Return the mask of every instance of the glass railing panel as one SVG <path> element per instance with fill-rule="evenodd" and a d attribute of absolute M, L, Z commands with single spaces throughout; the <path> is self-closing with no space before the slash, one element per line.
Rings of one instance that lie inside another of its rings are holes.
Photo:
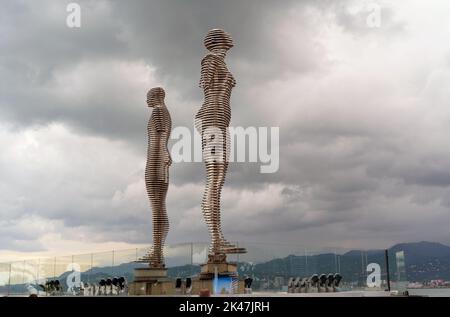
<path fill-rule="evenodd" d="M 387 289 L 387 272 L 386 259 L 384 250 L 358 251 L 350 250 L 313 249 L 294 244 L 281 244 L 257 242 L 241 242 L 232 242 L 238 246 L 247 249 L 247 253 L 227 255 L 228 262 L 237 263 L 237 271 L 240 279 L 253 278 L 252 288 L 254 292 L 280 292 L 287 293 L 289 281 L 300 281 L 315 275 L 319 276 L 339 273 L 342 278 L 339 291 L 383 291 Z M 39 286 L 51 281 L 58 281 L 63 289 L 58 295 L 67 295 L 68 281 L 76 281 L 76 273 L 79 272 L 80 280 L 89 284 L 116 277 L 125 277 L 128 282 L 134 281 L 134 269 L 149 264 L 136 262 L 148 253 L 149 248 L 140 248 L 136 249 L 118 250 L 89 254 L 74 255 L 14 262 L 0 264 L 0 294 L 25 295 L 41 290 Z M 209 243 L 184 243 L 165 246 L 165 259 L 169 278 L 195 277 L 200 273 L 201 265 L 208 261 Z M 391 289 L 402 292 L 413 284 L 436 288 L 445 286 L 438 262 L 432 264 L 435 272 L 427 271 L 427 280 L 417 282 L 421 267 L 408 266 L 408 254 L 401 250 L 389 251 L 389 271 Z"/>
<path fill-rule="evenodd" d="M 93 253 L 92 256 L 93 274 L 95 274 L 95 280 L 98 280 L 112 278 L 116 275 L 115 266 L 115 255 L 116 251 L 108 251 L 110 252 L 105 252 Z"/>
<path fill-rule="evenodd" d="M 26 283 L 26 261 L 19 261 L 17 262 L 12 262 L 11 264 L 10 283 L 10 288 L 9 290 L 11 295 L 23 295 L 27 294 Z"/>
<path fill-rule="evenodd" d="M 9 288 L 10 272 L 11 264 L 9 263 L 0 263 L 0 296 L 5 296 L 9 295 Z"/>
<path fill-rule="evenodd" d="M 183 243 L 185 244 L 166 245 L 165 250 L 164 249 L 166 267 L 168 268 L 168 276 L 174 278 L 182 278 L 191 277 L 195 271 L 193 267 L 193 257 L 194 247 L 192 243 Z"/>

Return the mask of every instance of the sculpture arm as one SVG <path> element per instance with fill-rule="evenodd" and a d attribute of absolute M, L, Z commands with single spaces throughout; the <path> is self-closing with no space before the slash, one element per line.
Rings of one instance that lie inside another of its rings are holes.
<path fill-rule="evenodd" d="M 169 128 L 166 121 L 171 119 L 166 118 L 165 109 L 157 107 L 153 110 L 152 117 L 155 126 L 154 135 L 154 142 L 153 146 L 157 149 L 158 156 L 157 160 L 160 162 L 156 171 L 157 175 L 157 179 L 162 180 L 168 181 L 168 167 L 171 163 L 169 152 L 167 146 L 167 136 L 169 132 Z"/>
<path fill-rule="evenodd" d="M 160 132 L 155 132 L 155 136 L 154 141 L 152 145 L 154 149 L 155 157 L 154 155 L 154 160 L 157 162 L 155 167 L 156 179 L 161 181 L 168 182 L 168 170 L 171 163 L 171 158 L 168 149 L 166 139 L 167 141 L 167 134 L 163 131 L 158 131 Z"/>
<path fill-rule="evenodd" d="M 212 82 L 220 61 L 219 57 L 213 54 L 209 54 L 202 60 L 201 65 L 202 65 L 201 72 L 201 77 L 199 87 L 205 89 L 211 86 Z"/>
<path fill-rule="evenodd" d="M 165 130 L 167 130 L 164 124 L 164 110 L 158 107 L 154 109 L 153 113 L 156 131 L 159 134 L 164 132 L 168 132 Z"/>
<path fill-rule="evenodd" d="M 171 159 L 168 148 L 168 139 L 171 131 L 170 130 L 171 123 L 170 115 L 167 110 L 168 109 L 162 108 L 158 108 L 156 124 L 156 128 L 158 136 L 159 147 L 160 153 L 164 153 L 164 160 L 163 160 L 166 165 L 171 165 Z"/>

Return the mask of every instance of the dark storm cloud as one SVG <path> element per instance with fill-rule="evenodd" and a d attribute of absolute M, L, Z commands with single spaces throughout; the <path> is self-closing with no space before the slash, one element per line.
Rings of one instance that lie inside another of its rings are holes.
<path fill-rule="evenodd" d="M 3 76 L 8 79 L 1 87 L 2 116 L 20 126 L 58 121 L 64 121 L 90 133 L 97 133 L 108 137 L 134 139 L 141 135 L 144 110 L 141 104 L 145 91 L 127 101 L 125 97 L 130 95 L 125 86 L 97 87 L 99 96 L 90 94 L 69 100 L 52 95 L 44 88 L 62 89 L 55 86 L 54 79 L 60 72 L 69 72 L 78 64 L 84 62 L 99 63 L 104 60 L 143 61 L 155 67 L 157 81 L 168 84 L 168 96 L 176 94 L 182 99 L 191 101 L 189 109 L 178 109 L 176 104 L 170 106 L 178 110 L 173 114 L 178 125 L 191 125 L 196 108 L 201 104 L 201 92 L 198 86 L 200 60 L 205 53 L 203 38 L 207 31 L 214 27 L 223 27 L 232 34 L 237 46 L 230 54 L 229 63 L 240 83 L 235 94 L 236 105 L 246 109 L 252 101 L 245 98 L 239 91 L 259 81 L 268 81 L 278 73 L 290 70 L 307 71 L 316 67 L 319 59 L 313 60 L 314 51 L 308 48 L 295 65 L 287 63 L 274 46 L 269 35 L 274 24 L 284 18 L 285 9 L 295 2 L 285 0 L 282 4 L 271 1 L 158 1 L 119 1 L 81 1 L 83 23 L 80 29 L 75 30 L 65 27 L 65 3 L 48 1 L 49 8 L 42 4 L 28 2 L 8 3 L 2 17 L 5 39 L 2 43 L 3 56 L 1 65 Z M 241 114 L 235 116 L 235 124 L 249 124 L 247 118 L 254 114 L 241 108 Z M 305 48 L 313 44 L 305 37 Z M 80 107 L 80 103 L 90 104 L 90 108 Z M 111 70 L 99 69 L 105 73 Z M 287 39 L 285 45 L 290 46 Z"/>
<path fill-rule="evenodd" d="M 83 61 L 88 60 L 94 63 L 104 59 L 122 58 L 127 48 L 119 38 L 120 26 L 109 19 L 107 5 L 100 2 L 84 2 L 83 7 L 83 21 L 90 26 L 73 31 L 65 25 L 66 14 L 66 2 L 46 1 L 38 3 L 31 1 L 8 1 L 2 4 L 1 20 L 2 26 L 0 47 L 2 54 L 0 65 L 2 72 L 2 82 L 0 86 L 1 106 L 0 115 L 11 123 L 19 127 L 27 127 L 34 124 L 45 124 L 56 121 L 66 121 L 80 127 L 94 131 L 102 117 L 96 111 L 101 107 L 110 106 L 103 103 L 109 100 L 61 100 L 57 94 L 57 90 L 65 87 L 58 87 L 54 82 L 57 73 L 67 70 Z M 85 107 L 79 107 L 79 103 L 84 101 L 97 105 L 90 109 L 98 109 L 93 112 L 85 111 Z M 113 98 L 114 91 L 103 91 L 102 95 L 111 94 Z M 116 112 L 111 111 L 112 115 L 107 118 L 114 119 L 114 115 L 119 116 Z M 107 125 L 105 133 L 99 129 L 97 133 L 109 134 Z M 118 120 L 111 120 L 113 124 Z"/>
<path fill-rule="evenodd" d="M 234 69 L 241 64 L 252 64 L 248 70 L 250 74 L 245 74 L 242 80 L 270 78 L 270 74 L 277 73 L 293 65 L 286 65 L 270 44 L 272 40 L 268 36 L 275 22 L 280 21 L 286 13 L 286 9 L 298 1 L 290 1 L 276 2 L 268 0 L 226 1 L 214 0 L 210 1 L 204 0 L 189 1 L 171 0 L 167 1 L 160 0 L 156 1 L 134 1 L 130 3 L 125 3 L 121 1 L 113 2 L 114 19 L 125 22 L 125 34 L 130 38 L 128 43 L 138 57 L 148 58 L 157 65 L 160 75 L 174 81 L 197 99 L 201 97 L 197 85 L 199 73 L 199 63 L 205 52 L 203 44 L 203 39 L 209 29 L 216 28 L 224 28 L 231 34 L 235 42 L 236 48 L 231 50 L 230 64 Z M 303 63 L 302 68 L 308 69 L 312 66 L 301 58 Z M 307 4 L 311 1 L 304 1 L 299 3 Z"/>
<path fill-rule="evenodd" d="M 151 217 L 143 181 L 146 145 L 145 129 L 150 112 L 145 103 L 145 92 L 154 85 L 164 85 L 174 125 L 192 127 L 192 120 L 202 101 L 202 93 L 198 86 L 200 62 L 205 52 L 202 41 L 209 28 L 222 27 L 232 34 L 236 44 L 227 57 L 228 66 L 238 81 L 232 97 L 232 125 L 237 126 L 280 126 L 280 170 L 273 174 L 260 174 L 260 163 L 231 163 L 223 196 L 225 232 L 235 239 L 302 243 L 314 245 L 383 246 L 396 242 L 431 239 L 448 242 L 450 191 L 448 134 L 450 77 L 445 70 L 448 65 L 448 50 L 443 44 L 445 16 L 427 23 L 415 22 L 422 14 L 416 5 L 382 5 L 382 26 L 377 30 L 366 26 L 367 10 L 359 1 L 301 1 L 237 0 L 79 1 L 82 8 L 82 28 L 67 29 L 64 1 L 4 1 L 0 15 L 0 218 L 0 249 L 21 249 L 25 241 L 36 239 L 29 248 L 42 249 L 39 239 L 47 232 L 57 232 L 67 239 L 78 239 L 79 235 L 90 241 L 150 242 Z M 172 165 L 168 205 L 171 223 L 170 242 L 208 239 L 200 208 L 205 173 L 202 163 L 181 163 Z M 430 16 L 446 10 L 436 7 Z"/>

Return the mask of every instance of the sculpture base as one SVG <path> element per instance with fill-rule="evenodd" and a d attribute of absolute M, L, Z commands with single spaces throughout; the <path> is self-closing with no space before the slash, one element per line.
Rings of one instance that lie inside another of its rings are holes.
<path fill-rule="evenodd" d="M 208 263 L 201 265 L 201 271 L 198 277 L 193 277 L 191 287 L 186 288 L 186 279 L 182 279 L 181 285 L 177 288 L 176 279 L 167 278 L 167 269 L 161 268 L 138 268 L 133 272 L 135 273 L 134 282 L 129 285 L 129 295 L 134 296 L 165 296 L 176 295 L 180 296 L 187 295 L 199 295 L 201 291 L 208 290 L 211 295 L 218 294 L 244 294 L 244 280 L 238 280 L 237 269 L 237 264 L 225 262 L 223 263 Z M 218 282 L 222 280 L 227 280 L 224 282 Z"/>
<path fill-rule="evenodd" d="M 227 276 L 237 276 L 237 265 L 233 263 L 221 262 L 223 263 L 208 263 L 201 265 L 201 268 L 200 279 L 203 277 L 214 277 L 215 274 Z"/>
<path fill-rule="evenodd" d="M 137 282 L 152 282 L 167 277 L 167 269 L 165 268 L 159 268 L 146 267 L 142 268 L 136 268 L 134 271 L 134 281 Z"/>
<path fill-rule="evenodd" d="M 193 290 L 198 295 L 200 291 L 209 290 L 210 295 L 227 294 L 244 294 L 244 281 L 238 279 L 237 264 L 225 262 L 220 263 L 208 263 L 201 265 L 201 270 L 198 279 L 194 280 L 194 285 Z"/>
<path fill-rule="evenodd" d="M 138 295 L 169 295 L 173 293 L 173 284 L 171 279 L 167 278 L 167 269 L 163 268 L 156 268 L 146 267 L 144 268 L 136 268 L 134 271 L 134 282 L 130 284 L 129 289 L 129 294 L 137 296 Z"/>
<path fill-rule="evenodd" d="M 193 280 L 193 286 L 191 294 L 198 295 L 208 289 L 210 295 L 212 296 L 222 294 L 227 294 L 231 295 L 240 294 L 245 294 L 245 284 L 243 280 L 237 280 L 230 285 L 224 285 L 217 285 L 214 278 L 208 278 L 203 276 Z M 219 279 L 226 277 L 223 275 L 218 275 Z"/>

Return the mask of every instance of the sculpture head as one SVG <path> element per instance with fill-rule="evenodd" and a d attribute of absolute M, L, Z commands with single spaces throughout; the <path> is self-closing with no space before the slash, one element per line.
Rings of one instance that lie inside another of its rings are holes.
<path fill-rule="evenodd" d="M 165 92 L 163 88 L 159 87 L 155 87 L 150 90 L 147 95 L 147 103 L 149 107 L 154 107 L 157 105 L 159 105 L 164 104 L 165 94 Z"/>
<path fill-rule="evenodd" d="M 213 29 L 209 31 L 204 40 L 204 44 L 206 48 L 210 51 L 212 51 L 216 49 L 224 50 L 226 51 L 233 47 L 234 45 L 232 37 L 226 32 L 220 29 Z"/>

